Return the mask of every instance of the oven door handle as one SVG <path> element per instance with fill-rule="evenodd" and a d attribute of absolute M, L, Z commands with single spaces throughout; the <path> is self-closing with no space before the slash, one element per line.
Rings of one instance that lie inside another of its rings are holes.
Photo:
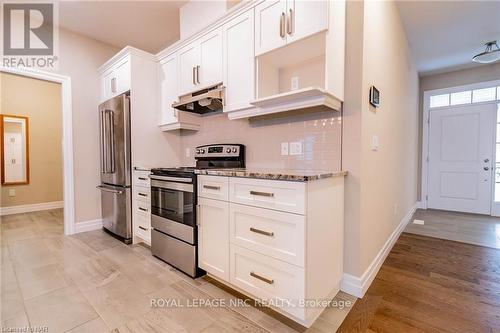
<path fill-rule="evenodd" d="M 170 181 L 186 183 L 192 183 L 192 179 L 191 178 L 173 177 L 164 176 L 150 175 L 150 179 L 164 181 Z"/>

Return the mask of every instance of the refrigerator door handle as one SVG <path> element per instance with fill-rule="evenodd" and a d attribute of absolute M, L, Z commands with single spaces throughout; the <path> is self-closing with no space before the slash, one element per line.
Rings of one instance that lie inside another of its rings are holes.
<path fill-rule="evenodd" d="M 100 168 L 101 173 L 105 173 L 106 172 L 105 167 L 105 158 L 104 153 L 105 149 L 104 140 L 104 114 L 103 110 L 100 110 L 100 156 L 101 170 Z"/>
<path fill-rule="evenodd" d="M 121 194 L 125 191 L 121 190 L 116 190 L 103 186 L 97 186 L 96 188 L 100 189 L 102 191 L 109 192 L 117 194 Z"/>
<path fill-rule="evenodd" d="M 109 142 L 110 148 L 109 146 L 110 152 L 110 172 L 113 173 L 115 172 L 115 148 L 114 127 L 114 112 L 111 110 L 106 110 L 108 111 L 109 123 Z"/>

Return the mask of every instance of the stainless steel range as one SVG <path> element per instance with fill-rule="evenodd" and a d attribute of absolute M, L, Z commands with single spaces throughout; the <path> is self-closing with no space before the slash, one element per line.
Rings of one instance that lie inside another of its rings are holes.
<path fill-rule="evenodd" d="M 152 233 L 151 246 L 152 254 L 191 276 L 196 277 L 203 275 L 204 271 L 198 268 L 197 255 L 197 233 L 196 220 L 197 188 L 195 169 L 218 168 L 245 168 L 245 146 L 238 144 L 216 144 L 196 147 L 195 152 L 196 167 L 166 168 L 151 169 L 151 217 Z"/>

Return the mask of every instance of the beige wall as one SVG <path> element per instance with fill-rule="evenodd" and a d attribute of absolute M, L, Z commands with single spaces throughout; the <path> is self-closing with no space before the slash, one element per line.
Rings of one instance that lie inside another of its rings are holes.
<path fill-rule="evenodd" d="M 61 88 L 59 84 L 5 73 L 0 73 L 1 88 L 0 109 L 1 114 L 25 116 L 29 118 L 29 155 L 30 181 L 29 185 L 2 186 L 1 193 L 0 207 L 5 207 L 59 201 L 63 201 L 62 186 L 62 158 L 61 141 L 62 137 L 61 118 Z M 15 189 L 16 195 L 12 197 L 8 196 L 9 189 Z"/>
<path fill-rule="evenodd" d="M 199 145 L 217 143 L 240 143 L 246 145 L 246 165 L 251 168 L 339 170 L 341 160 L 340 141 L 341 126 L 338 112 L 320 112 L 318 113 L 303 113 L 280 119 L 273 119 L 253 121 L 243 120 L 228 120 L 227 115 L 223 114 L 208 116 L 203 119 L 201 129 L 197 132 L 183 132 L 181 139 L 183 164 L 194 165 L 193 148 Z M 303 155 L 281 156 L 281 142 L 291 142 L 294 141 L 303 141 Z M 187 148 L 191 153 L 190 157 L 184 156 Z"/>
<path fill-rule="evenodd" d="M 359 277 L 366 271 L 392 233 L 417 200 L 418 102 L 418 75 L 410 55 L 406 38 L 395 3 L 382 1 L 348 2 L 347 52 L 346 56 L 347 78 L 344 137 L 344 147 L 343 164 L 350 173 L 346 185 L 345 272 Z M 371 85 L 375 85 L 381 92 L 381 106 L 375 110 L 368 102 L 368 92 Z M 380 147 L 377 152 L 371 149 L 371 141 L 374 134 L 379 137 Z M 363 62 L 360 67 L 360 56 Z"/>
<path fill-rule="evenodd" d="M 453 87 L 500 79 L 500 63 L 480 65 L 471 68 L 438 74 L 420 77 L 419 106 L 419 131 L 418 129 L 419 136 L 418 185 L 418 195 L 420 201 L 421 199 L 421 165 L 422 161 L 421 157 L 422 147 L 422 130 L 423 108 L 423 95 L 424 91 Z"/>
<path fill-rule="evenodd" d="M 75 202 L 76 223 L 101 218 L 100 201 L 100 194 L 95 188 L 100 182 L 99 159 L 99 147 L 98 118 L 97 107 L 99 103 L 100 85 L 97 69 L 107 60 L 119 50 L 115 47 L 62 29 L 59 31 L 60 45 L 60 60 L 58 73 L 70 76 L 72 86 L 74 170 Z"/>

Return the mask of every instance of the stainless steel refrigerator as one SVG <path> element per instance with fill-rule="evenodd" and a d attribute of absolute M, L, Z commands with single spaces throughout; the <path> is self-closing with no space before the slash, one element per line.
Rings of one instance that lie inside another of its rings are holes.
<path fill-rule="evenodd" d="M 100 153 L 100 168 L 101 184 L 97 187 L 101 192 L 101 205 L 103 224 L 104 229 L 117 237 L 127 244 L 130 244 L 132 240 L 132 212 L 131 189 L 131 151 L 130 128 L 130 98 L 129 93 L 124 93 L 105 102 L 99 105 Z"/>

